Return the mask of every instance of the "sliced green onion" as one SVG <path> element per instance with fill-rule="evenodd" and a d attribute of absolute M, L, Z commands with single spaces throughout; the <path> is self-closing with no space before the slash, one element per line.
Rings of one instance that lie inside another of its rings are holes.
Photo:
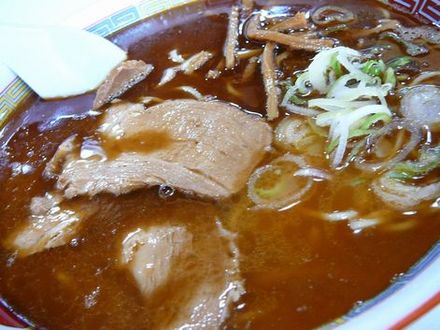
<path fill-rule="evenodd" d="M 366 129 L 354 129 L 349 131 L 349 138 L 361 137 L 362 136 L 368 135 L 372 132 L 370 130 Z"/>
<path fill-rule="evenodd" d="M 299 105 L 303 105 L 307 104 L 307 100 L 304 99 L 300 97 L 295 94 L 294 94 L 290 96 L 289 101 L 293 103 L 294 104 Z"/>
<path fill-rule="evenodd" d="M 409 75 L 407 74 L 400 73 L 396 76 L 398 81 L 400 82 L 405 81 L 409 79 Z"/>
<path fill-rule="evenodd" d="M 338 78 L 343 74 L 342 67 L 340 63 L 337 58 L 338 57 L 338 53 L 334 53 L 331 58 L 330 65 L 330 67 L 334 72 L 336 76 L 336 78 Z"/>
<path fill-rule="evenodd" d="M 393 87 L 391 88 L 395 88 L 396 87 L 397 81 L 395 73 L 393 68 L 390 67 L 389 66 L 385 72 L 384 77 L 384 83 L 390 84 Z"/>
<path fill-rule="evenodd" d="M 367 130 L 374 124 L 379 121 L 383 121 L 385 124 L 391 122 L 392 118 L 388 114 L 384 113 L 377 113 L 365 119 L 360 128 L 362 130 Z"/>
<path fill-rule="evenodd" d="M 371 130 L 359 129 L 349 130 L 349 139 L 363 136 L 368 135 L 371 133 Z M 331 153 L 336 147 L 339 143 L 339 138 L 336 138 L 327 145 L 326 151 L 327 153 Z"/>
<path fill-rule="evenodd" d="M 283 106 L 289 103 L 292 96 L 296 94 L 297 90 L 296 86 L 293 86 L 286 82 L 287 89 L 285 94 L 281 103 Z"/>
<path fill-rule="evenodd" d="M 422 176 L 427 174 L 438 167 L 440 167 L 440 146 L 436 146 L 438 147 L 422 149 L 419 153 L 419 159 L 416 161 L 406 161 L 396 164 L 394 168 L 388 173 L 388 177 L 395 179 L 403 180 L 410 179 L 414 179 Z"/>
<path fill-rule="evenodd" d="M 383 61 L 381 60 L 377 61 L 375 60 L 370 60 L 365 63 L 364 63 L 362 67 L 362 71 L 367 74 L 374 77 L 378 77 L 379 76 L 385 71 L 386 67 Z"/>
<path fill-rule="evenodd" d="M 314 57 L 308 69 L 310 76 L 310 82 L 314 89 L 324 95 L 328 90 L 334 79 L 328 75 L 329 68 L 334 54 L 337 53 L 338 61 L 347 71 L 351 72 L 357 70 L 357 65 L 352 63 L 361 59 L 362 55 L 359 51 L 345 47 L 337 47 L 321 51 Z"/>
<path fill-rule="evenodd" d="M 326 147 L 327 153 L 332 152 L 332 166 L 337 167 L 342 163 L 349 139 L 362 137 L 372 134 L 374 124 L 380 121 L 387 123 L 391 120 L 392 114 L 388 106 L 386 98 L 390 91 L 397 85 L 397 78 L 393 68 L 388 68 L 380 58 L 366 60 L 366 57 L 356 50 L 344 47 L 338 47 L 321 51 L 314 58 L 307 70 L 297 75 L 296 84 L 288 89 L 281 104 L 286 107 L 298 107 L 303 105 L 307 102 L 309 108 L 319 108 L 318 113 L 308 121 L 313 121 L 315 127 L 329 127 L 328 131 L 319 132 L 321 136 L 325 135 L 328 142 Z M 319 93 L 320 97 L 309 97 L 312 91 Z M 393 65 L 405 63 L 404 59 L 396 60 Z"/>
<path fill-rule="evenodd" d="M 328 154 L 332 152 L 336 148 L 339 143 L 339 138 L 336 138 L 327 145 L 326 151 Z"/>
<path fill-rule="evenodd" d="M 299 92 L 299 93 L 304 94 L 306 94 L 310 92 L 311 87 L 307 85 L 309 85 L 310 84 L 309 79 L 309 74 L 308 72 L 304 72 L 299 75 L 298 76 L 295 83 L 295 86 Z"/>
<path fill-rule="evenodd" d="M 413 60 L 411 57 L 407 56 L 402 56 L 400 57 L 395 58 L 391 60 L 390 60 L 386 63 L 388 67 L 390 67 L 394 69 L 405 66 L 413 62 Z"/>
<path fill-rule="evenodd" d="M 263 199 L 272 199 L 279 195 L 283 193 L 286 188 L 286 182 L 281 180 L 279 180 L 270 188 L 256 188 L 254 189 L 255 193 L 259 197 Z"/>
<path fill-rule="evenodd" d="M 255 204 L 257 208 L 270 209 L 284 209 L 295 205 L 306 198 L 306 193 L 313 187 L 313 181 L 312 177 L 295 176 L 294 174 L 299 170 L 309 167 L 303 158 L 289 154 L 285 155 L 272 161 L 271 163 L 255 170 L 249 179 L 248 184 L 248 196 Z"/>

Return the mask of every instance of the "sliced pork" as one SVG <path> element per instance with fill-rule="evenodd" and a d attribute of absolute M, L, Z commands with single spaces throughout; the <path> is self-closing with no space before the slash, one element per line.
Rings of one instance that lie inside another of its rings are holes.
<path fill-rule="evenodd" d="M 205 225 L 207 232 L 191 234 L 188 229 L 182 226 L 164 225 L 147 229 L 138 229 L 127 235 L 123 242 L 121 256 L 122 263 L 130 272 L 145 300 L 156 313 L 153 321 L 155 325 L 153 329 L 219 329 L 226 319 L 232 303 L 237 301 L 244 291 L 238 265 L 238 251 L 234 243 L 232 234 L 208 221 Z"/>
<path fill-rule="evenodd" d="M 214 198 L 226 198 L 242 189 L 251 173 L 261 160 L 271 143 L 272 133 L 270 126 L 258 117 L 250 115 L 231 105 L 219 102 L 207 102 L 188 100 L 165 101 L 147 109 L 141 104 L 119 103 L 109 108 L 100 129 L 109 158 L 104 160 L 94 158 L 86 159 L 68 157 L 58 175 L 57 188 L 63 190 L 67 198 L 83 195 L 93 196 L 100 193 L 110 193 L 119 195 L 139 188 L 165 184 L 187 193 Z"/>
<path fill-rule="evenodd" d="M 127 235 L 122 244 L 122 250 L 121 263 L 127 265 L 139 288 L 143 295 L 149 296 L 158 288 L 165 284 L 169 277 L 173 261 L 177 258 L 181 258 L 184 254 L 188 254 L 191 250 L 192 235 L 183 227 L 172 226 L 166 227 L 155 227 L 148 230 L 138 229 Z"/>
<path fill-rule="evenodd" d="M 43 174 L 46 178 L 52 179 L 56 177 L 56 173 L 60 172 L 60 171 L 65 160 L 68 156 L 75 152 L 79 146 L 76 135 L 73 135 L 61 143 L 53 156 L 46 165 Z"/>
<path fill-rule="evenodd" d="M 143 80 L 151 73 L 154 68 L 151 64 L 147 64 L 140 60 L 130 60 L 122 63 L 117 67 L 111 71 L 104 82 L 97 91 L 93 106 L 94 110 L 120 96 L 135 85 Z"/>
<path fill-rule="evenodd" d="M 48 249 L 57 247 L 68 243 L 79 231 L 81 222 L 92 215 L 96 212 L 96 208 L 92 205 L 83 204 L 67 205 L 62 204 L 62 196 L 55 194 L 46 193 L 44 197 L 34 197 L 31 202 L 30 207 L 30 216 L 27 224 L 11 236 L 7 243 L 9 247 L 17 252 L 19 256 L 27 256 Z"/>

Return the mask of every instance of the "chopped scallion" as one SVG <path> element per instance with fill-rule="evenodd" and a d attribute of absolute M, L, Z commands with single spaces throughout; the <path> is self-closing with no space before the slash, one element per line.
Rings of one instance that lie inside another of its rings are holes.
<path fill-rule="evenodd" d="M 372 132 L 371 131 L 367 129 L 354 129 L 349 131 L 349 135 L 348 138 L 354 138 L 363 136 L 368 135 Z M 328 144 L 328 145 L 325 152 L 330 153 L 338 146 L 339 142 L 339 138 L 336 138 Z"/>
<path fill-rule="evenodd" d="M 339 143 L 339 138 L 332 140 L 327 146 L 326 151 L 329 154 L 336 148 Z"/>
<path fill-rule="evenodd" d="M 310 92 L 310 89 L 309 74 L 308 72 L 304 72 L 300 74 L 299 74 L 296 80 L 295 85 L 300 94 L 306 94 Z"/>
<path fill-rule="evenodd" d="M 338 78 L 343 74 L 342 67 L 340 63 L 337 59 L 338 53 L 334 53 L 331 58 L 330 65 L 331 68 L 334 72 L 336 76 L 336 78 Z"/>
<path fill-rule="evenodd" d="M 415 179 L 422 176 L 427 174 L 438 167 L 440 167 L 440 146 L 436 146 L 438 147 L 422 149 L 419 154 L 419 159 L 416 161 L 407 161 L 401 162 L 395 165 L 393 169 L 389 172 L 388 176 L 393 179 L 403 180 L 410 179 Z"/>
<path fill-rule="evenodd" d="M 392 88 L 394 88 L 396 87 L 397 81 L 395 73 L 393 68 L 389 66 L 385 72 L 384 77 L 384 82 L 388 84 L 391 84 Z"/>
<path fill-rule="evenodd" d="M 386 67 L 383 61 L 381 60 L 370 60 L 366 62 L 365 62 L 362 67 L 362 71 L 367 74 L 374 77 L 378 77 L 379 76 L 385 71 Z"/>
<path fill-rule="evenodd" d="M 401 81 L 405 81 L 409 79 L 409 75 L 407 74 L 403 74 L 401 73 L 396 76 L 398 81 L 403 82 Z"/>
<path fill-rule="evenodd" d="M 401 56 L 391 60 L 386 63 L 388 67 L 390 67 L 394 69 L 405 66 L 413 62 L 413 60 L 411 57 L 407 56 Z"/>
<path fill-rule="evenodd" d="M 289 101 L 294 104 L 297 105 L 303 105 L 307 104 L 307 100 L 303 99 L 304 98 L 299 97 L 295 94 L 294 94 L 290 96 Z"/>
<path fill-rule="evenodd" d="M 374 124 L 379 121 L 383 121 L 385 124 L 390 122 L 391 121 L 391 117 L 388 114 L 384 113 L 378 113 L 371 116 L 367 117 L 360 127 L 361 130 L 367 130 Z"/>

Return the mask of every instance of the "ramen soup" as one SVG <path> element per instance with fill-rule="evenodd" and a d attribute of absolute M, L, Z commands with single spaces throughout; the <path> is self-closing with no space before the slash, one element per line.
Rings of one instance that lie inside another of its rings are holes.
<path fill-rule="evenodd" d="M 110 37 L 111 41 L 128 51 L 128 59 L 112 71 L 97 91 L 68 99 L 44 100 L 32 96 L 7 122 L 1 132 L 0 167 L 0 238 L 0 293 L 5 304 L 35 327 L 53 329 L 167 329 L 171 328 L 306 329 L 328 323 L 383 291 L 431 248 L 440 235 L 440 129 L 439 30 L 372 2 L 283 1 L 229 3 L 225 0 L 191 4 L 142 21 Z"/>

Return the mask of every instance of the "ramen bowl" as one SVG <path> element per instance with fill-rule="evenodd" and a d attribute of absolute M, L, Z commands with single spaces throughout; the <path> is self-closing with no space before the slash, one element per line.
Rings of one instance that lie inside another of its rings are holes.
<path fill-rule="evenodd" d="M 438 241 L 421 259 L 405 272 L 395 277 L 389 287 L 375 297 L 356 306 L 346 314 L 323 326 L 322 329 L 399 329 L 408 327 L 408 329 L 432 329 L 440 327 L 440 241 Z M 199 12 L 209 10 L 212 5 L 222 2 L 217 0 L 202 2 L 195 0 L 158 0 L 130 1 L 120 0 L 107 3 L 97 2 L 65 19 L 64 24 L 83 28 L 101 36 L 106 37 L 154 15 L 165 14 L 173 8 L 189 4 L 195 6 Z M 14 112 L 33 95 L 32 90 L 21 80 L 10 71 L 3 67 L 0 71 L 0 127 L 4 126 Z M 407 0 L 382 1 L 385 5 L 415 17 L 423 22 L 431 22 L 440 26 L 440 8 L 437 0 L 411 1 Z M 32 326 L 25 318 L 17 314 L 3 300 L 0 306 L 0 327 L 26 328 Z"/>

